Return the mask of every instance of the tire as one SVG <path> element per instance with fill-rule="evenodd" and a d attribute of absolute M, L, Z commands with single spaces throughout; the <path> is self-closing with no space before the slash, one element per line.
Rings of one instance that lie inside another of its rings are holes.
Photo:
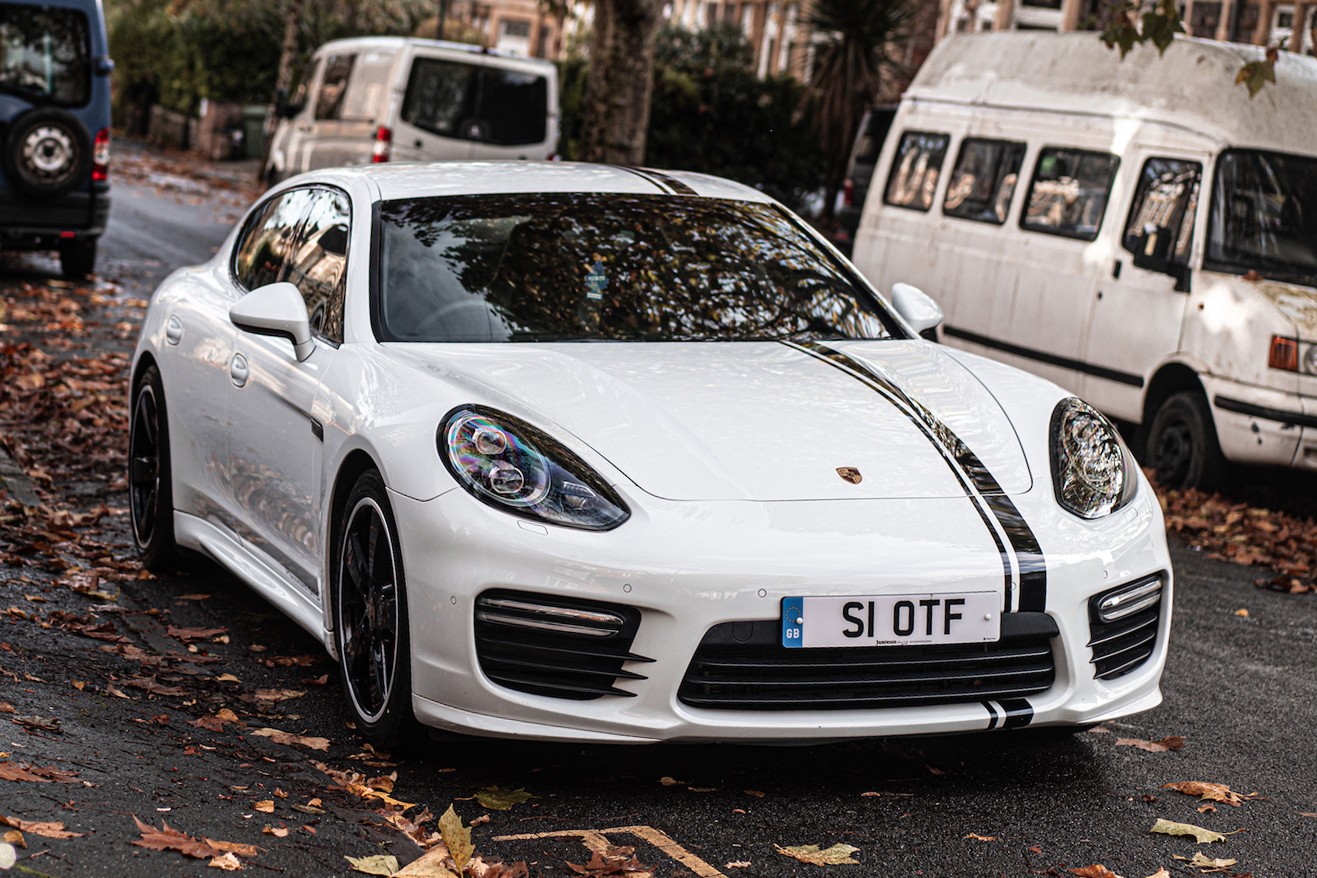
<path fill-rule="evenodd" d="M 68 279 L 79 280 L 85 279 L 93 272 L 97 251 L 97 238 L 81 238 L 61 243 L 59 250 L 59 255 L 62 272 Z"/>
<path fill-rule="evenodd" d="M 92 159 L 92 144 L 87 130 L 78 119 L 66 111 L 51 107 L 38 107 L 23 113 L 12 122 L 0 148 L 0 163 L 9 182 L 20 192 L 31 197 L 44 199 L 63 195 L 84 182 L 90 172 Z"/>
<path fill-rule="evenodd" d="M 1225 475 L 1227 464 L 1220 448 L 1208 401 L 1202 393 L 1180 391 L 1164 401 L 1154 417 L 1148 434 L 1147 462 L 1155 471 L 1158 484 L 1169 489 L 1192 488 L 1209 492 L 1215 490 Z"/>
<path fill-rule="evenodd" d="M 167 413 L 162 382 L 157 368 L 153 364 L 144 371 L 133 392 L 129 441 L 129 504 L 134 538 L 143 566 L 152 571 L 166 570 L 178 565 L 179 557 L 174 537 L 171 466 Z"/>
<path fill-rule="evenodd" d="M 336 644 L 346 700 L 358 733 L 374 747 L 394 753 L 414 742 L 420 727 L 412 711 L 410 645 L 405 584 L 396 526 L 380 473 L 370 470 L 360 476 L 349 495 L 335 539 L 333 593 Z"/>

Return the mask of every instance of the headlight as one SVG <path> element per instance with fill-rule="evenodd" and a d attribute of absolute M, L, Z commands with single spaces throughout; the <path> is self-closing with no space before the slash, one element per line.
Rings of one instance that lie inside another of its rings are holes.
<path fill-rule="evenodd" d="M 520 516 L 568 527 L 599 531 L 609 530 L 626 521 L 630 514 L 620 497 L 580 458 L 541 431 L 512 416 L 476 406 L 462 406 L 448 413 L 440 427 L 437 436 L 440 455 L 450 472 L 467 491 L 485 503 Z"/>
<path fill-rule="evenodd" d="M 1132 499 L 1137 486 L 1137 477 L 1134 463 L 1113 425 L 1095 409 L 1076 398 L 1067 398 L 1058 403 L 1051 418 L 1050 458 L 1056 498 L 1064 508 L 1085 519 L 1096 519 L 1114 511 Z"/>

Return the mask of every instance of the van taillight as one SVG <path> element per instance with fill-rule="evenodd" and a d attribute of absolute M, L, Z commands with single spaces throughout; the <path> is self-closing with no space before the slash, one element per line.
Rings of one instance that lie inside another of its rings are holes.
<path fill-rule="evenodd" d="M 106 182 L 108 178 L 108 166 L 110 159 L 110 130 L 106 128 L 101 130 L 95 135 L 93 154 L 92 179 L 96 182 Z"/>
<path fill-rule="evenodd" d="M 1298 344 L 1296 340 L 1273 335 L 1271 341 L 1269 360 L 1269 367 L 1289 371 L 1298 371 L 1299 358 L 1298 353 Z"/>
<path fill-rule="evenodd" d="M 855 193 L 853 180 L 847 178 L 843 184 L 843 207 L 854 207 L 854 197 Z"/>
<path fill-rule="evenodd" d="M 372 163 L 381 163 L 389 161 L 390 155 L 392 136 L 391 129 L 382 126 L 377 129 L 372 155 Z"/>

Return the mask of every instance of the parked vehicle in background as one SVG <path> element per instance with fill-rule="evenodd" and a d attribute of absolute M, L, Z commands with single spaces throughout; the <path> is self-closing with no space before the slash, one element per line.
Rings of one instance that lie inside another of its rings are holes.
<path fill-rule="evenodd" d="M 1139 46 L 1123 61 L 1091 34 L 998 33 L 953 36 L 935 49 L 906 94 L 874 176 L 884 192 L 866 205 L 854 252 L 857 265 L 881 288 L 899 280 L 919 286 L 939 301 L 947 317 L 940 334 L 945 342 L 1028 369 L 1067 387 L 1110 415 L 1140 425 L 1148 461 L 1164 485 L 1210 487 L 1231 461 L 1317 468 L 1317 138 L 1317 59 L 1282 52 L 1273 86 L 1255 100 L 1229 83 L 1243 63 L 1262 57 L 1260 48 L 1177 38 L 1163 56 Z"/>
<path fill-rule="evenodd" d="M 878 106 L 867 110 L 860 125 L 849 161 L 836 215 L 838 227 L 832 238 L 833 243 L 846 255 L 851 255 L 855 235 L 857 231 L 875 167 L 898 108 L 890 106 Z"/>
<path fill-rule="evenodd" d="M 47 0 L 41 4 L 0 2 L 0 159 L 0 250 L 58 250 L 63 273 L 74 278 L 83 278 L 93 270 L 99 236 L 105 231 L 110 205 L 108 174 L 110 138 L 110 62 L 103 14 L 99 0 Z"/>
<path fill-rule="evenodd" d="M 315 52 L 295 94 L 283 109 L 270 151 L 264 177 L 272 184 L 307 170 L 393 161 L 490 160 L 544 160 L 555 152 L 558 133 L 557 69 L 549 62 L 503 54 L 473 45 L 397 37 L 371 37 L 332 41 Z"/>

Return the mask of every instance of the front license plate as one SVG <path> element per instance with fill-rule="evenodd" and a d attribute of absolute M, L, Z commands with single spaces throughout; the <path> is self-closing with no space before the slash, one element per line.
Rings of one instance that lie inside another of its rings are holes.
<path fill-rule="evenodd" d="M 1000 596 L 994 592 L 971 592 L 967 593 L 831 597 L 794 597 L 782 599 L 782 644 L 786 647 L 846 647 L 994 642 L 1000 638 Z"/>

